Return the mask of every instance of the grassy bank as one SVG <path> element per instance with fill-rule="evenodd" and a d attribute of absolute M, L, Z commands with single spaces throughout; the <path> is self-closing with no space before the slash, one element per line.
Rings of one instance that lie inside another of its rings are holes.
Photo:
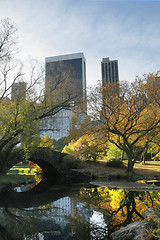
<path fill-rule="evenodd" d="M 118 174 L 122 176 L 126 176 L 127 174 L 127 161 L 123 161 L 125 167 L 108 167 L 104 161 L 100 161 L 96 162 L 90 161 L 89 163 L 88 161 L 83 164 L 83 169 L 90 172 L 96 176 L 100 177 L 104 177 L 108 175 L 107 174 L 113 173 Z M 146 161 L 146 163 L 145 165 L 139 162 L 135 163 L 134 168 L 133 170 L 136 175 L 149 176 L 155 176 L 160 175 L 160 161 Z"/>

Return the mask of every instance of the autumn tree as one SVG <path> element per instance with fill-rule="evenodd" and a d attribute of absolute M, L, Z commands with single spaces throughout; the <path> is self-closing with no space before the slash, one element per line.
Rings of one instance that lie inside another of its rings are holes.
<path fill-rule="evenodd" d="M 15 146 L 19 143 L 25 143 L 25 146 L 29 147 L 34 140 L 39 141 L 38 138 L 40 131 L 40 121 L 50 116 L 54 116 L 63 109 L 71 109 L 71 104 L 77 97 L 76 91 L 71 94 L 72 88 L 68 73 L 66 72 L 57 76 L 54 87 L 50 89 L 50 92 L 46 94 L 45 90 L 44 73 L 44 69 L 36 63 L 32 63 L 30 70 L 26 76 L 23 71 L 23 65 L 16 60 L 15 61 L 16 43 L 16 28 L 10 19 L 5 19 L 0 22 L 0 137 L 0 152 L 1 160 L 9 161 L 10 155 Z M 13 95 L 14 88 L 16 84 L 24 83 L 25 81 L 23 94 L 20 94 L 15 91 L 15 95 Z"/>
<path fill-rule="evenodd" d="M 85 160 L 91 160 L 95 161 L 99 158 L 103 158 L 103 157 L 106 153 L 107 149 L 107 145 L 104 141 L 103 143 L 103 139 L 100 140 L 98 135 L 98 139 L 96 136 L 96 134 L 88 135 L 90 134 L 85 134 L 75 142 L 74 147 L 75 150 L 74 155 L 79 158 Z"/>
<path fill-rule="evenodd" d="M 141 82 L 141 89 L 140 87 L 141 94 L 145 95 L 151 107 L 152 107 L 157 111 L 157 115 L 159 116 L 160 106 L 160 75 L 159 77 L 160 71 L 155 72 L 157 73 L 153 73 L 145 74 L 142 82 L 142 79 Z M 142 156 L 141 156 L 144 163 L 145 163 L 145 157 L 148 151 L 152 153 L 158 157 L 160 148 L 159 141 L 160 143 L 160 133 L 158 125 L 157 128 L 156 128 L 149 132 L 148 133 L 145 137 L 144 141 L 142 140 L 139 144 L 143 149 Z M 145 142 L 146 144 L 143 143 Z"/>
<path fill-rule="evenodd" d="M 148 75 L 148 79 L 146 76 L 144 79 L 138 78 L 132 83 L 122 82 L 119 87 L 119 95 L 115 94 L 113 84 L 109 83 L 103 88 L 100 84 L 90 91 L 88 98 L 88 103 L 90 122 L 86 127 L 86 132 L 93 133 L 99 133 L 100 138 L 102 134 L 105 139 L 113 144 L 123 152 L 126 154 L 128 161 L 128 172 L 132 172 L 134 164 L 139 155 L 140 155 L 152 140 L 156 137 L 160 130 L 160 113 L 159 102 L 157 102 L 159 98 L 154 99 L 151 94 L 151 86 L 153 86 L 151 82 L 150 75 Z M 143 148 L 137 148 L 137 147 L 143 140 Z M 156 87 L 156 92 L 159 93 L 157 89 L 159 86 L 157 83 Z"/>

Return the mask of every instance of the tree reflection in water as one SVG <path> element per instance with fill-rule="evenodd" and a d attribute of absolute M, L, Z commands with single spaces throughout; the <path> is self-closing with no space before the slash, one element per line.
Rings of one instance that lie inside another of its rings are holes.
<path fill-rule="evenodd" d="M 118 229 L 125 226 L 130 223 L 136 221 L 140 221 L 144 219 L 143 213 L 146 212 L 149 207 L 154 207 L 152 208 L 160 209 L 160 192 L 156 192 L 154 191 L 150 192 L 144 191 L 139 192 L 135 191 L 128 191 L 124 189 L 113 189 L 105 187 L 98 187 L 100 188 L 88 189 L 82 189 L 78 198 L 90 205 L 99 211 L 103 212 L 104 218 L 107 224 L 108 228 L 108 234 L 109 234 Z"/>
<path fill-rule="evenodd" d="M 27 240 L 35 240 L 39 239 L 43 240 L 48 239 L 55 239 L 57 233 L 60 239 L 86 240 L 107 239 L 107 235 L 120 228 L 134 221 L 140 221 L 144 219 L 143 214 L 149 207 L 160 209 L 160 192 L 146 192 L 128 191 L 124 189 L 113 189 L 105 187 L 100 187 L 96 188 L 91 187 L 83 188 L 80 186 L 76 187 L 70 186 L 48 185 L 43 181 L 33 189 L 23 193 L 17 193 L 10 189 L 3 191 L 0 196 L 1 217 L 0 222 L 0 239 L 18 240 L 22 239 Z M 66 196 L 71 196 L 71 206 L 72 210 L 70 214 L 66 214 L 65 212 L 59 210 L 54 201 L 64 198 Z M 56 220 L 62 217 L 65 219 L 65 225 L 62 227 Z M 98 219 L 98 215 L 101 217 L 100 223 L 92 220 Z M 61 211 L 61 215 L 57 214 Z"/>

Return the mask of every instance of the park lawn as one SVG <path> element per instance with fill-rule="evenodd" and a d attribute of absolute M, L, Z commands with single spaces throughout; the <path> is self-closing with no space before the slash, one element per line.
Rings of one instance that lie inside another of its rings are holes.
<path fill-rule="evenodd" d="M 106 177 L 104 176 L 110 173 L 116 173 L 121 175 L 122 176 L 126 176 L 127 174 L 127 168 L 111 167 L 106 166 L 104 161 L 102 161 L 95 163 L 92 161 L 88 162 L 86 162 L 83 167 L 86 170 L 90 172 L 94 175 L 102 177 Z M 145 176 L 149 175 L 154 176 L 160 175 L 160 161 L 146 161 L 146 163 L 145 165 L 139 162 L 135 163 L 134 168 L 133 170 L 136 175 L 141 175 Z M 127 167 L 127 160 L 126 160 L 124 161 L 123 161 L 125 166 Z"/>
<path fill-rule="evenodd" d="M 136 162 L 134 165 L 133 172 L 137 175 L 160 175 L 160 161 L 146 161 L 146 163 L 144 164 L 140 162 Z M 116 170 L 116 168 L 112 168 L 112 170 L 118 173 L 118 172 L 124 174 L 126 171 L 126 169 L 117 168 Z M 128 162 L 129 161 L 125 160 L 123 162 L 126 167 L 127 167 Z"/>
<path fill-rule="evenodd" d="M 135 163 L 134 168 L 134 173 L 138 175 L 160 175 L 160 161 L 146 161 L 146 163 L 145 164 L 139 163 L 141 162 Z"/>
<path fill-rule="evenodd" d="M 117 173 L 123 176 L 125 176 L 127 173 L 126 168 L 113 167 L 109 167 L 105 165 L 106 161 L 99 161 L 95 162 L 91 161 L 87 161 L 86 163 L 85 161 L 82 168 L 86 171 L 90 172 L 93 176 L 100 177 L 104 177 L 104 178 L 108 176 L 106 175 L 113 173 Z"/>

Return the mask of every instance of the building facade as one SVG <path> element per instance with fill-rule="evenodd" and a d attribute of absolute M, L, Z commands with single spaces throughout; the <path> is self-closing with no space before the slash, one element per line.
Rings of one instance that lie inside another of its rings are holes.
<path fill-rule="evenodd" d="M 119 77 L 118 64 L 118 60 L 111 60 L 108 58 L 102 58 L 101 66 L 102 80 L 102 86 L 104 87 L 108 84 L 112 84 L 113 88 L 113 93 L 117 95 L 119 95 Z M 105 96 L 106 95 L 102 96 L 105 97 Z"/>
<path fill-rule="evenodd" d="M 86 95 L 86 61 L 83 53 L 76 53 L 72 54 L 50 57 L 45 58 L 45 89 L 46 95 L 51 94 L 53 90 L 53 97 L 54 95 L 54 90 L 58 85 L 63 88 L 65 88 L 69 91 L 71 95 L 77 96 L 74 103 L 72 101 L 71 105 L 76 105 L 76 101 L 81 102 L 85 101 Z M 48 136 L 54 138 L 55 140 L 59 140 L 61 138 L 68 136 L 71 128 L 73 114 L 71 110 L 64 109 L 55 115 L 43 120 L 42 127 L 43 131 L 41 131 L 41 136 L 48 134 Z"/>
<path fill-rule="evenodd" d="M 54 138 L 56 141 L 69 135 L 69 132 L 71 128 L 71 111 L 66 109 L 63 109 L 55 115 L 53 116 L 47 117 L 42 120 L 41 119 L 40 130 L 40 136 L 43 137 L 46 135 L 47 135 L 51 138 Z"/>

